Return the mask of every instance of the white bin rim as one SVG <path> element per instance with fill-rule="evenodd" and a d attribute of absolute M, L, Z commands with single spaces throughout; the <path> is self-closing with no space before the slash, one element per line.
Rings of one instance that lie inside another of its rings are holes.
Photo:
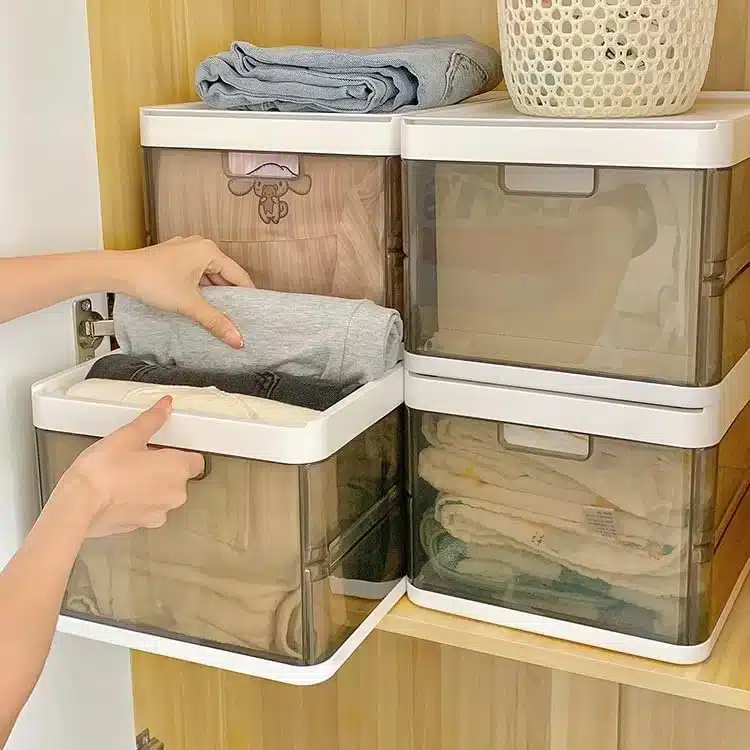
<path fill-rule="evenodd" d="M 718 92 L 702 93 L 691 110 L 681 115 L 661 118 L 636 118 L 625 120 L 594 119 L 540 118 L 519 113 L 506 93 L 499 92 L 489 96 L 455 107 L 430 110 L 405 116 L 402 122 L 402 158 L 412 160 L 561 166 L 628 167 L 663 169 L 719 169 L 732 167 L 750 158 L 750 92 Z"/>

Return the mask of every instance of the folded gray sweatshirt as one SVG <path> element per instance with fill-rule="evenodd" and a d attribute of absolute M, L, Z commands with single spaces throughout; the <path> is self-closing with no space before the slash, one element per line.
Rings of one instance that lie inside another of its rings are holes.
<path fill-rule="evenodd" d="M 205 299 L 231 318 L 242 334 L 245 344 L 243 350 L 235 350 L 217 339 L 191 320 L 177 314 L 161 312 L 127 296 L 117 295 L 114 311 L 116 337 L 124 353 L 163 364 L 217 372 L 268 371 L 298 376 L 315 377 L 341 384 L 368 382 L 379 378 L 401 359 L 403 327 L 399 312 L 379 306 L 368 300 L 352 300 L 311 295 L 217 286 L 202 289 Z"/>
<path fill-rule="evenodd" d="M 450 105 L 497 87 L 502 80 L 501 58 L 496 50 L 465 35 L 424 39 L 390 47 L 356 50 L 295 47 L 261 48 L 240 40 L 232 44 L 230 50 L 207 58 L 198 67 L 195 80 L 197 93 L 208 106 L 214 108 L 271 111 L 385 113 Z"/>

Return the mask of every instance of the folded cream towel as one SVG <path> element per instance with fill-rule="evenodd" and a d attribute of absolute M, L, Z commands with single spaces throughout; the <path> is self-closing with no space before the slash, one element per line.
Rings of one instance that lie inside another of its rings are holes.
<path fill-rule="evenodd" d="M 285 656 L 300 657 L 301 635 L 290 628 L 295 609 L 300 605 L 299 586 L 292 581 L 253 580 L 249 573 L 237 567 L 233 576 L 210 574 L 191 565 L 151 560 L 148 556 L 140 557 L 117 554 L 114 550 L 94 549 L 87 545 L 76 563 L 77 572 L 72 578 L 65 604 L 71 609 L 126 623 L 170 631 L 184 636 L 263 651 L 277 651 Z M 87 594 L 85 601 L 80 594 L 82 588 Z"/>
<path fill-rule="evenodd" d="M 570 482 L 569 478 L 555 473 L 540 465 L 528 464 L 522 456 L 510 453 L 501 457 L 494 463 L 473 460 L 457 453 L 429 446 L 420 453 L 418 463 L 419 476 L 440 492 L 471 498 L 502 515 L 514 515 L 520 518 L 588 536 L 600 538 L 602 534 L 586 525 L 586 512 L 588 508 L 598 508 L 600 501 L 588 488 Z M 658 546 L 677 546 L 683 542 L 684 528 L 661 525 L 619 510 L 611 510 L 617 541 L 621 544 L 643 548 Z"/>
<path fill-rule="evenodd" d="M 678 596 L 682 574 L 687 562 L 684 548 L 657 550 L 651 556 L 646 549 L 631 548 L 610 542 L 603 538 L 599 540 L 499 513 L 470 498 L 442 495 L 438 498 L 434 518 L 454 537 L 468 544 L 488 545 L 502 544 L 502 539 L 509 539 L 522 548 L 539 554 L 549 560 L 560 563 L 586 576 L 600 579 L 614 585 L 629 587 L 651 594 Z"/>
<path fill-rule="evenodd" d="M 65 394 L 70 397 L 100 402 L 121 403 L 146 408 L 153 405 L 166 395 L 172 396 L 175 410 L 292 426 L 306 424 L 318 417 L 320 413 L 313 410 L 256 397 L 224 392 L 212 387 L 169 386 L 100 379 L 88 379 L 75 384 Z"/>
<path fill-rule="evenodd" d="M 475 463 L 494 468 L 524 486 L 548 485 L 549 496 L 555 499 L 563 495 L 571 502 L 576 492 L 582 505 L 608 505 L 657 524 L 678 527 L 684 526 L 686 498 L 685 480 L 689 467 L 683 450 L 604 438 L 593 438 L 593 453 L 587 460 L 577 460 L 510 450 L 499 440 L 499 423 L 474 419 L 428 415 L 423 419 L 423 433 L 430 444 L 469 459 Z"/>

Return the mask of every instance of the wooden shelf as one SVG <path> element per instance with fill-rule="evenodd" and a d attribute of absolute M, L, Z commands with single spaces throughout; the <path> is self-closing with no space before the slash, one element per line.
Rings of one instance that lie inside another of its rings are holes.
<path fill-rule="evenodd" d="M 492 625 L 420 608 L 404 598 L 379 626 L 381 630 L 458 648 L 579 675 L 738 709 L 750 711 L 750 582 L 747 583 L 739 597 L 711 658 L 702 664 L 688 667 L 669 665 Z"/>

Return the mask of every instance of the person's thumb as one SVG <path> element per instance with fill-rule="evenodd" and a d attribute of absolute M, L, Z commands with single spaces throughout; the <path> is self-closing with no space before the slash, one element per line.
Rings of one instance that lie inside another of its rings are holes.
<path fill-rule="evenodd" d="M 244 344 L 241 334 L 229 318 L 206 301 L 200 293 L 196 292 L 195 296 L 187 307 L 182 311 L 184 315 L 191 318 L 197 322 L 213 335 L 235 349 L 241 349 Z"/>
<path fill-rule="evenodd" d="M 145 447 L 154 435 L 164 426 L 172 411 L 172 399 L 170 395 L 162 398 L 151 407 L 143 412 L 131 422 L 118 430 L 110 436 L 110 441 L 123 444 L 133 448 Z"/>

